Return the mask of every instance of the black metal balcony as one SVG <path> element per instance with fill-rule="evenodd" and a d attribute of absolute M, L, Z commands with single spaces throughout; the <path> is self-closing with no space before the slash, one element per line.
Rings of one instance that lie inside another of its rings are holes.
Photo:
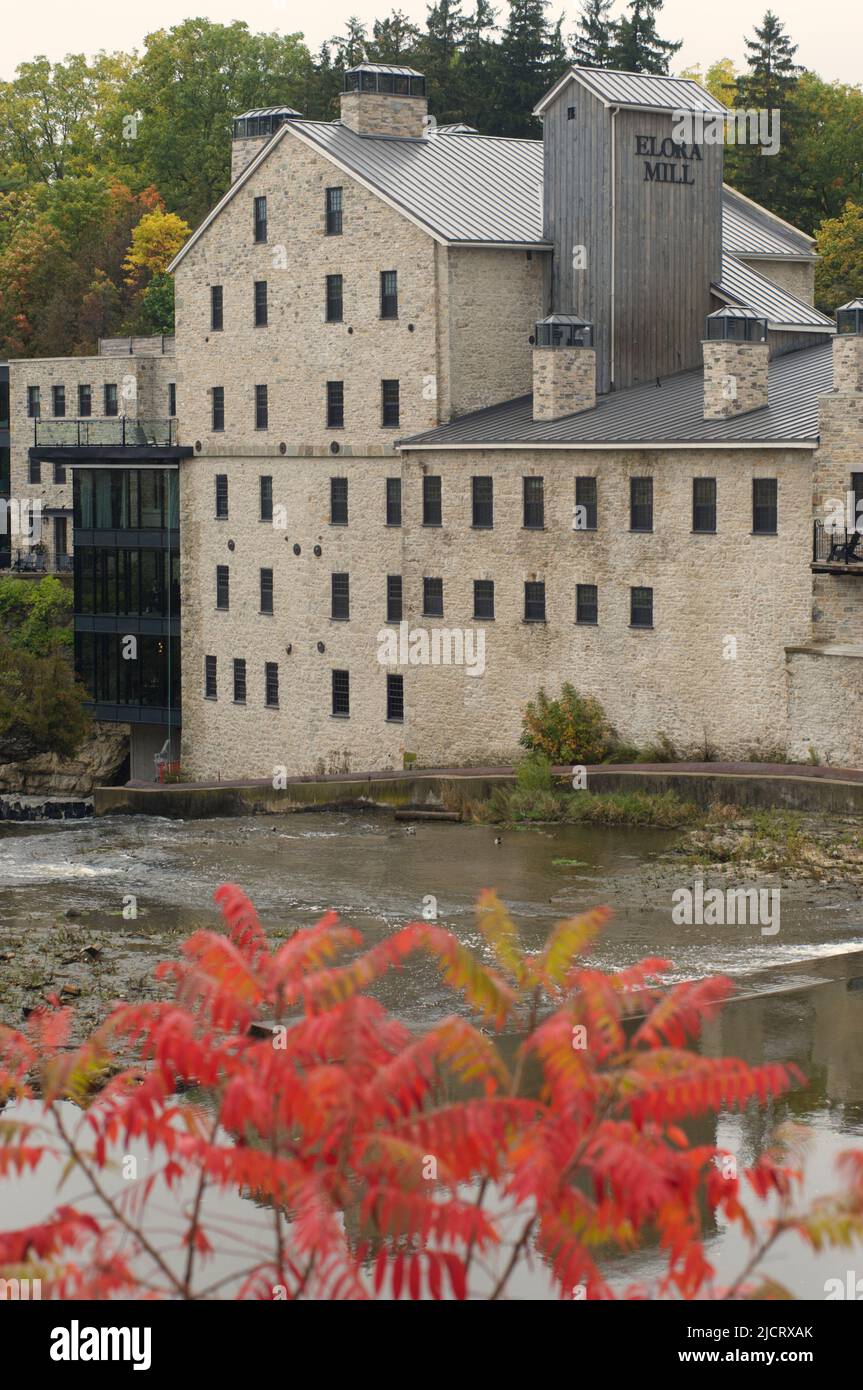
<path fill-rule="evenodd" d="M 105 447 L 137 448 L 170 447 L 176 445 L 176 421 L 170 418 L 150 419 L 119 416 L 115 417 L 91 417 L 76 419 L 34 419 L 34 447 L 47 448 L 72 448 Z"/>
<path fill-rule="evenodd" d="M 856 529 L 850 529 L 815 520 L 813 527 L 813 543 L 812 570 L 819 573 L 848 574 L 863 577 L 863 533 Z"/>

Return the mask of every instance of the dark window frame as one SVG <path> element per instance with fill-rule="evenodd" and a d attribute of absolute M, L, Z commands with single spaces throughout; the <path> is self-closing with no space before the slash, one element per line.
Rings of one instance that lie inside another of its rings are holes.
<path fill-rule="evenodd" d="M 495 585 L 494 580 L 487 580 L 473 579 L 473 619 L 481 621 L 493 621 L 495 617 Z M 490 599 L 490 605 L 486 602 L 480 604 L 480 593 L 479 586 L 490 586 L 490 593 L 488 587 L 483 590 L 486 600 Z M 490 611 L 480 611 L 480 607 L 490 608 Z"/>
<path fill-rule="evenodd" d="M 654 626 L 654 592 L 651 586 L 630 586 L 630 629 L 652 630 Z M 649 614 L 649 621 L 636 621 L 636 617 L 640 614 Z M 649 595 L 649 600 L 643 596 Z"/>
<path fill-rule="evenodd" d="M 424 474 L 422 480 L 422 527 L 437 528 L 442 527 L 442 475 Z"/>
<path fill-rule="evenodd" d="M 275 662 L 265 662 L 264 669 L 264 679 L 265 707 L 275 709 L 279 708 L 279 665 Z"/>
<path fill-rule="evenodd" d="M 259 518 L 260 522 L 273 523 L 273 480 L 272 475 L 259 475 Z"/>
<path fill-rule="evenodd" d="M 349 496 L 348 479 L 343 476 L 330 476 L 330 515 L 329 524 L 335 526 L 347 526 L 349 522 Z"/>
<path fill-rule="evenodd" d="M 386 680 L 386 722 L 404 723 L 404 676 L 399 673 L 387 673 Z"/>
<path fill-rule="evenodd" d="M 471 485 L 472 529 L 490 530 L 494 528 L 494 481 L 492 475 L 474 475 L 471 479 Z M 488 483 L 488 497 L 482 497 L 478 494 L 486 488 L 481 488 L 477 485 Z M 488 520 L 480 520 L 479 517 L 488 514 Z"/>
<path fill-rule="evenodd" d="M 210 285 L 210 309 L 211 315 L 210 332 L 223 332 L 224 324 L 224 291 L 222 285 Z"/>
<path fill-rule="evenodd" d="M 216 655 L 205 655 L 204 664 L 204 699 L 217 700 L 218 696 L 218 668 Z"/>
<path fill-rule="evenodd" d="M 398 428 L 400 424 L 400 379 L 381 379 L 381 428 Z"/>
<path fill-rule="evenodd" d="M 587 584 L 577 583 L 576 588 L 576 625 L 598 625 L 598 586 L 594 584 Z"/>
<path fill-rule="evenodd" d="M 439 576 L 423 576 L 423 616 L 427 617 L 444 618 L 444 600 L 443 577 Z M 433 595 L 433 600 L 430 606 L 430 595 Z"/>
<path fill-rule="evenodd" d="M 210 388 L 211 398 L 211 427 L 213 433 L 225 431 L 225 388 L 221 386 L 214 386 Z"/>
<path fill-rule="evenodd" d="M 254 243 L 259 244 L 265 244 L 268 239 L 268 217 L 267 198 L 264 194 L 254 197 L 253 204 L 253 225 Z"/>
<path fill-rule="evenodd" d="M 78 401 L 78 412 L 79 418 L 90 418 L 92 414 L 92 389 L 90 384 L 79 384 L 77 389 Z"/>
<path fill-rule="evenodd" d="M 268 326 L 268 280 L 253 281 L 253 309 L 254 327 Z"/>
<path fill-rule="evenodd" d="M 39 385 L 29 385 L 27 388 L 27 412 L 28 418 L 35 419 L 41 418 L 41 389 Z"/>
<path fill-rule="evenodd" d="M 698 476 L 692 478 L 692 533 L 697 534 L 715 534 L 717 529 L 717 482 L 715 477 Z M 708 495 L 699 499 L 698 493 L 700 486 Z"/>
<path fill-rule="evenodd" d="M 344 315 L 344 276 L 340 273 L 334 273 L 325 275 L 325 321 L 329 323 L 342 323 Z"/>
<path fill-rule="evenodd" d="M 545 530 L 545 518 L 544 477 L 540 475 L 525 475 L 522 480 L 523 484 L 523 515 L 522 528 L 529 530 Z"/>
<path fill-rule="evenodd" d="M 397 271 L 393 270 L 380 271 L 379 286 L 380 290 L 379 317 L 383 320 L 397 320 L 399 316 L 398 305 L 398 284 Z"/>
<path fill-rule="evenodd" d="M 228 474 L 216 474 L 214 478 L 215 486 L 215 518 L 221 520 L 229 518 L 229 505 Z"/>
<path fill-rule="evenodd" d="M 544 581 L 524 581 L 524 623 L 540 624 L 547 622 L 546 587 Z M 531 608 L 537 610 L 532 613 Z M 541 605 L 541 615 L 539 610 Z"/>
<path fill-rule="evenodd" d="M 778 535 L 778 480 L 774 478 L 752 478 L 752 535 L 773 536 Z M 759 491 L 767 494 L 768 500 L 759 500 Z M 772 518 L 772 525 L 764 524 L 765 512 L 768 520 Z"/>
<path fill-rule="evenodd" d="M 402 524 L 402 477 L 388 477 L 385 481 L 385 503 L 386 527 L 400 528 Z"/>
<path fill-rule="evenodd" d="M 119 400 L 117 383 L 105 383 L 103 386 L 103 396 L 104 414 L 106 417 L 113 418 L 119 416 Z"/>
<path fill-rule="evenodd" d="M 54 418 L 65 418 L 66 414 L 66 399 L 65 384 L 56 383 L 52 385 L 52 414 Z M 61 408 L 58 411 L 58 402 Z"/>
<path fill-rule="evenodd" d="M 256 384 L 254 388 L 255 412 L 255 430 L 264 431 L 269 428 L 268 403 L 268 388 L 266 384 Z"/>
<path fill-rule="evenodd" d="M 350 620 L 350 576 L 348 572 L 340 571 L 331 573 L 331 621 L 346 622 Z"/>
<path fill-rule="evenodd" d="M 230 570 L 228 565 L 216 565 L 216 611 L 230 611 Z"/>
<path fill-rule="evenodd" d="M 247 667 L 245 658 L 234 658 L 232 663 L 233 681 L 233 703 L 245 705 L 247 701 Z"/>
<path fill-rule="evenodd" d="M 326 384 L 326 425 L 328 429 L 344 429 L 344 380 L 328 380 Z"/>
<path fill-rule="evenodd" d="M 331 718 L 350 718 L 350 674 L 348 670 L 334 668 L 331 672 Z"/>
<path fill-rule="evenodd" d="M 343 215 L 344 209 L 343 186 L 333 186 L 325 188 L 325 233 L 330 236 L 343 234 Z"/>
<path fill-rule="evenodd" d="M 645 534 L 652 533 L 654 529 L 654 500 L 653 477 L 645 475 L 630 476 L 630 531 Z M 639 491 L 643 492 L 643 497 L 638 497 Z M 646 518 L 647 524 L 641 524 Z"/>
<path fill-rule="evenodd" d="M 274 615 L 274 570 L 269 567 L 260 567 L 259 572 L 259 610 L 261 614 Z"/>
<path fill-rule="evenodd" d="M 386 623 L 400 623 L 404 617 L 404 593 L 403 578 L 401 574 L 395 575 L 387 574 L 386 579 Z"/>
<path fill-rule="evenodd" d="M 580 475 L 576 477 L 575 490 L 575 505 L 583 507 L 586 514 L 586 525 L 582 527 L 572 527 L 576 530 L 589 531 L 596 531 L 598 527 L 598 481 L 596 477 L 591 475 Z M 587 498 L 582 494 L 587 493 Z"/>

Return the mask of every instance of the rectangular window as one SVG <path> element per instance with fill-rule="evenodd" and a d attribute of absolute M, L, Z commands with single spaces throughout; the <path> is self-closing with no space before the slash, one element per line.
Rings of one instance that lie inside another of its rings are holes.
<path fill-rule="evenodd" d="M 380 276 L 380 317 L 384 319 L 394 319 L 398 317 L 397 271 L 381 271 Z"/>
<path fill-rule="evenodd" d="M 544 529 L 544 481 L 542 477 L 529 476 L 523 478 L 523 527 L 527 529 Z"/>
<path fill-rule="evenodd" d="M 90 385 L 78 385 L 78 416 L 85 418 L 90 417 L 92 412 L 92 394 Z"/>
<path fill-rule="evenodd" d="M 266 281 L 254 282 L 254 326 L 266 326 L 268 322 L 268 285 Z"/>
<path fill-rule="evenodd" d="M 253 213 L 254 229 L 254 239 L 256 243 L 266 243 L 268 234 L 267 215 L 267 200 L 266 196 L 254 197 Z"/>
<path fill-rule="evenodd" d="M 211 288 L 211 331 L 221 331 L 223 328 L 223 286 L 214 284 Z"/>
<path fill-rule="evenodd" d="M 576 507 L 574 530 L 597 530 L 597 479 L 593 477 L 576 477 L 575 503 Z"/>
<path fill-rule="evenodd" d="M 494 606 L 494 580 L 475 580 L 473 586 L 474 592 L 473 615 L 474 619 L 487 620 L 493 620 L 495 615 Z"/>
<path fill-rule="evenodd" d="M 401 575 L 387 575 L 387 584 L 386 622 L 400 622 L 403 617 L 403 588 Z"/>
<path fill-rule="evenodd" d="M 66 469 L 64 465 L 55 461 L 53 465 L 53 480 L 55 484 L 60 485 L 65 484 L 67 480 Z"/>
<path fill-rule="evenodd" d="M 402 523 L 402 497 L 401 478 L 386 478 L 386 526 L 400 527 Z"/>
<path fill-rule="evenodd" d="M 218 386 L 211 387 L 212 405 L 212 430 L 215 432 L 223 432 L 225 427 L 224 387 Z"/>
<path fill-rule="evenodd" d="M 217 657 L 214 655 L 205 655 L 205 698 L 212 699 L 217 699 Z"/>
<path fill-rule="evenodd" d="M 387 686 L 387 712 L 386 717 L 388 721 L 403 722 L 404 716 L 404 679 L 402 675 L 388 674 L 386 678 Z"/>
<path fill-rule="evenodd" d="M 54 385 L 52 388 L 52 409 L 54 417 L 59 418 L 65 417 L 66 412 L 65 389 L 65 385 Z"/>
<path fill-rule="evenodd" d="M 546 617 L 545 598 L 545 582 L 525 582 L 524 589 L 524 621 L 529 622 L 544 622 Z"/>
<path fill-rule="evenodd" d="M 330 525 L 348 525 L 348 479 L 343 477 L 331 477 L 330 482 Z"/>
<path fill-rule="evenodd" d="M 381 393 L 382 427 L 397 427 L 400 422 L 400 384 L 398 379 L 389 379 L 381 381 Z"/>
<path fill-rule="evenodd" d="M 349 575 L 345 573 L 332 573 L 331 578 L 331 618 L 336 621 L 348 621 L 350 616 L 349 593 Z"/>
<path fill-rule="evenodd" d="M 631 627 L 648 628 L 653 628 L 653 589 L 645 587 L 631 587 L 631 608 L 630 623 Z"/>
<path fill-rule="evenodd" d="M 436 577 L 432 578 L 424 577 L 423 582 L 423 615 L 433 617 L 443 617 L 443 579 Z"/>
<path fill-rule="evenodd" d="M 115 383 L 104 384 L 103 392 L 104 404 L 104 415 L 107 417 L 116 417 L 118 414 L 118 389 Z"/>
<path fill-rule="evenodd" d="M 267 385 L 255 385 L 255 428 L 259 430 L 266 430 L 268 427 L 268 389 Z"/>
<path fill-rule="evenodd" d="M 246 663 L 245 659 L 234 659 L 233 664 L 233 698 L 235 703 L 246 703 Z"/>
<path fill-rule="evenodd" d="M 326 275 L 326 322 L 343 322 L 343 276 L 339 274 Z"/>
<path fill-rule="evenodd" d="M 716 531 L 716 479 L 708 477 L 693 478 L 692 528 L 694 532 L 703 532 L 712 533 Z"/>
<path fill-rule="evenodd" d="M 217 519 L 224 519 L 228 518 L 228 476 L 225 474 L 217 474 L 215 477 L 215 515 Z"/>
<path fill-rule="evenodd" d="M 225 565 L 218 565 L 216 568 L 216 608 L 222 610 L 227 610 L 229 607 L 229 568 Z"/>
<path fill-rule="evenodd" d="M 426 474 L 423 478 L 423 526 L 442 526 L 442 480 L 440 476 Z"/>
<path fill-rule="evenodd" d="M 326 235 L 341 235 L 343 230 L 343 191 L 341 187 L 326 188 L 325 199 Z"/>
<path fill-rule="evenodd" d="M 653 477 L 630 477 L 630 530 L 651 532 L 653 528 Z"/>
<path fill-rule="evenodd" d="M 28 462 L 28 482 L 32 484 L 37 484 L 41 483 L 41 461 L 30 458 Z"/>
<path fill-rule="evenodd" d="M 472 492 L 472 527 L 486 529 L 493 527 L 493 480 L 491 476 L 475 476 L 471 478 Z"/>
<path fill-rule="evenodd" d="M 279 704 L 279 671 L 278 664 L 267 662 L 265 666 L 265 703 L 268 708 L 277 708 Z"/>
<path fill-rule="evenodd" d="M 168 383 L 168 405 L 169 417 L 176 417 L 177 411 L 176 383 Z"/>
<path fill-rule="evenodd" d="M 327 427 L 332 428 L 340 428 L 344 426 L 344 386 L 342 381 L 328 381 L 326 386 L 327 418 Z"/>
<path fill-rule="evenodd" d="M 39 418 L 41 413 L 40 394 L 40 386 L 28 386 L 27 390 L 28 410 L 28 418 Z"/>
<path fill-rule="evenodd" d="M 764 478 L 755 478 L 753 482 L 753 534 L 776 534 L 778 522 L 778 485 L 776 479 Z"/>
<path fill-rule="evenodd" d="M 274 596 L 273 573 L 272 568 L 260 568 L 260 610 L 262 614 L 272 614 L 274 610 Z"/>
<path fill-rule="evenodd" d="M 349 672 L 344 670 L 332 670 L 332 716 L 337 717 L 350 717 L 350 691 Z"/>
<path fill-rule="evenodd" d="M 266 522 L 273 522 L 273 481 L 272 476 L 262 475 L 259 480 L 260 500 L 260 520 Z"/>
<path fill-rule="evenodd" d="M 588 584 L 576 584 L 576 623 L 594 625 L 598 622 L 598 593 L 596 585 Z"/>

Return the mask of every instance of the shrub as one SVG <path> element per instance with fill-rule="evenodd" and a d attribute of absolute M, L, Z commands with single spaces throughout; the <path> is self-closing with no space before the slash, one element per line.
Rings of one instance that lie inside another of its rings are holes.
<path fill-rule="evenodd" d="M 682 1124 L 720 1111 L 770 1103 L 800 1076 L 792 1067 L 701 1055 L 688 1046 L 732 989 L 723 978 L 663 985 L 667 962 L 651 959 L 609 975 L 579 963 L 609 916 L 603 908 L 556 925 L 540 954 L 522 952 L 514 923 L 493 893 L 480 895 L 476 919 L 494 968 L 479 962 L 452 934 L 429 922 L 412 923 L 363 952 L 361 937 L 331 913 L 270 950 L 252 905 L 235 885 L 216 892 L 228 933 L 200 930 L 184 943 L 183 959 L 159 967 L 159 976 L 174 985 L 174 1000 L 119 1007 L 84 1045 L 70 1048 L 71 1011 L 52 1000 L 17 1028 L 0 1027 L 0 1102 L 39 1096 L 44 1123 L 22 1122 L 8 1104 L 2 1119 L 0 1169 L 6 1182 L 57 1155 L 88 1194 L 83 1206 L 66 1202 L 34 1224 L 0 1230 L 0 1277 L 39 1277 L 48 1298 L 212 1298 L 221 1285 L 206 1268 L 222 1227 L 207 1229 L 205 1188 L 242 1191 L 272 1210 L 273 1222 L 248 1233 L 248 1269 L 236 1296 L 257 1298 L 504 1297 L 519 1266 L 540 1258 L 562 1297 L 612 1298 L 603 1268 L 648 1238 L 666 1263 L 653 1295 L 687 1299 L 760 1294 L 745 1282 L 780 1233 L 795 1231 L 817 1250 L 863 1236 L 863 1154 L 843 1155 L 844 1192 L 799 1214 L 793 1205 L 801 1175 L 775 1150 L 745 1166 L 711 1143 L 691 1145 Z M 484 1026 L 454 1014 L 416 1035 L 363 991 L 416 951 L 430 957 Z M 702 1237 L 715 1224 L 737 1226 L 751 1253 L 738 1280 L 718 1288 Z M 117 1202 L 103 1176 L 116 1142 L 147 1147 L 145 1175 Z M 116 1044 L 135 1047 L 141 1063 L 107 1078 Z M 521 1037 L 512 1071 L 490 1030 Z M 762 1232 L 752 1197 L 772 1201 Z M 173 1262 L 167 1254 L 167 1223 L 181 1253 Z M 770 1280 L 761 1296 L 791 1296 Z M 182 1195 L 181 1181 L 191 1180 L 196 1201 Z M 82 1108 L 71 1121 L 63 1099 Z"/>
<path fill-rule="evenodd" d="M 672 791 L 660 793 L 624 792 L 594 794 L 583 791 L 568 797 L 567 820 L 578 823 L 609 825 L 627 825 L 660 828 L 673 828 L 693 824 L 700 815 L 694 805 L 683 801 Z"/>
<path fill-rule="evenodd" d="M 530 751 L 544 754 L 555 765 L 587 765 L 601 762 L 613 745 L 614 734 L 601 705 L 596 699 L 579 695 L 570 683 L 564 683 L 560 698 L 550 700 L 544 690 L 540 689 L 535 700 L 528 703 L 523 716 L 523 730 L 520 740 L 521 745 Z"/>
<path fill-rule="evenodd" d="M 21 745 L 24 757 L 45 752 L 66 756 L 73 756 L 90 730 L 90 720 L 83 706 L 86 695 L 84 688 L 76 682 L 68 660 L 57 652 L 38 657 L 25 650 L 14 650 L 0 637 L 0 740 Z"/>

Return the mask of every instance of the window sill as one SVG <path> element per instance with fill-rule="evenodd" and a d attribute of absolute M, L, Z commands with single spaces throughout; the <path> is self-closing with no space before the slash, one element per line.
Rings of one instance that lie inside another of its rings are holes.
<path fill-rule="evenodd" d="M 265 702 L 265 709 L 273 710 L 278 711 L 279 707 L 278 703 Z"/>
<path fill-rule="evenodd" d="M 546 530 L 545 525 L 537 526 L 523 525 L 522 529 L 526 531 L 537 532 L 542 532 Z"/>
<path fill-rule="evenodd" d="M 654 527 L 634 527 L 630 526 L 629 530 L 631 534 L 654 534 Z"/>
<path fill-rule="evenodd" d="M 205 693 L 203 697 L 204 699 L 214 703 L 217 702 L 218 697 L 215 695 L 208 695 Z"/>
<path fill-rule="evenodd" d="M 242 707 L 246 707 L 248 701 L 244 700 L 233 700 L 232 702 L 235 706 Z"/>
<path fill-rule="evenodd" d="M 547 625 L 547 618 L 538 619 L 540 618 L 524 618 L 522 621 L 522 625 L 531 626 L 540 626 Z"/>
<path fill-rule="evenodd" d="M 590 620 L 583 620 L 575 619 L 575 626 L 587 626 L 598 627 L 598 619 Z"/>
<path fill-rule="evenodd" d="M 424 618 L 438 619 L 442 621 L 444 619 L 444 615 L 442 612 L 432 613 L 424 611 L 421 613 L 421 617 Z"/>
<path fill-rule="evenodd" d="M 333 712 L 330 717 L 334 719 L 345 720 L 349 719 L 350 715 L 346 713 L 337 713 Z"/>
<path fill-rule="evenodd" d="M 385 722 L 393 724 L 403 725 L 404 721 L 404 716 L 401 717 L 387 716 Z"/>
<path fill-rule="evenodd" d="M 749 532 L 751 536 L 761 538 L 774 538 L 778 537 L 778 531 L 753 531 Z"/>
<path fill-rule="evenodd" d="M 475 612 L 472 617 L 471 621 L 475 623 L 486 623 L 495 621 L 494 615 L 477 615 Z"/>
<path fill-rule="evenodd" d="M 715 536 L 717 532 L 716 528 L 710 529 L 697 529 L 693 527 L 690 533 L 692 535 L 704 535 Z"/>
<path fill-rule="evenodd" d="M 421 522 L 422 529 L 442 529 L 443 524 L 442 522 L 434 523 Z"/>
<path fill-rule="evenodd" d="M 494 529 L 493 523 L 484 524 L 472 523 L 470 529 L 478 531 L 490 531 Z"/>
<path fill-rule="evenodd" d="M 348 623 L 350 620 L 350 616 L 342 618 L 331 615 L 330 623 Z"/>
<path fill-rule="evenodd" d="M 329 526 L 337 528 L 347 528 L 350 523 L 346 522 L 330 521 L 328 524 Z"/>
<path fill-rule="evenodd" d="M 637 631 L 655 631 L 654 624 L 636 624 L 630 623 L 628 626 L 630 630 Z"/>
<path fill-rule="evenodd" d="M 272 609 L 269 610 L 259 609 L 259 615 L 264 616 L 274 616 L 274 610 Z"/>

